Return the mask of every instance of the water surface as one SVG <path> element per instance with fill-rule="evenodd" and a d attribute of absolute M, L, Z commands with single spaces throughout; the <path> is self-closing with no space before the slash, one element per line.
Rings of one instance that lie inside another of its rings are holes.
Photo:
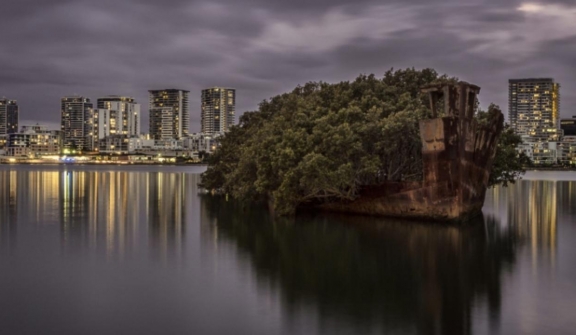
<path fill-rule="evenodd" d="M 508 188 L 489 190 L 483 218 L 465 227 L 423 224 L 329 214 L 301 216 L 293 220 L 271 218 L 265 209 L 244 206 L 198 194 L 199 167 L 28 166 L 0 165 L 0 334 L 455 334 L 571 334 L 576 326 L 576 172 L 529 172 L 524 180 Z"/>

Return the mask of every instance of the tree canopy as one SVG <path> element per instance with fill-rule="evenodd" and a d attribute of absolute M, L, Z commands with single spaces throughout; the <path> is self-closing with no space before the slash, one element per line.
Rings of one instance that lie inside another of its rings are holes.
<path fill-rule="evenodd" d="M 500 185 L 506 186 L 510 183 L 513 183 L 525 173 L 525 167 L 531 164 L 530 158 L 523 153 L 519 153 L 516 149 L 522 142 L 521 137 L 515 133 L 509 124 L 505 124 L 504 129 L 500 135 L 496 153 L 489 181 L 489 186 Z M 476 119 L 480 125 L 486 124 L 488 119 L 488 113 L 480 109 L 476 115 Z M 499 107 L 491 103 L 488 110 L 492 109 L 493 107 L 498 108 Z"/>
<path fill-rule="evenodd" d="M 428 98 L 420 92 L 421 86 L 458 79 L 440 75 L 433 69 L 388 70 L 381 80 L 372 75 L 361 75 L 353 81 L 334 84 L 322 82 L 310 82 L 291 91 L 261 102 L 258 111 L 246 112 L 240 119 L 239 125 L 234 127 L 222 138 L 220 148 L 208 159 L 209 167 L 202 176 L 201 187 L 211 190 L 215 189 L 243 200 L 268 200 L 278 214 L 291 214 L 300 204 L 340 200 L 353 200 L 357 198 L 361 187 L 380 184 L 386 181 L 422 181 L 422 163 L 418 121 L 429 116 Z M 523 172 L 522 163 L 514 148 L 521 140 L 506 129 L 499 145 L 491 183 L 511 183 Z"/>

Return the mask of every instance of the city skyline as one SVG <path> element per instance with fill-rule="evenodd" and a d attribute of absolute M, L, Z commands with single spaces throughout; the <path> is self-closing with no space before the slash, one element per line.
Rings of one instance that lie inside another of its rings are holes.
<path fill-rule="evenodd" d="M 153 102 L 153 92 L 178 91 L 184 92 L 185 105 L 188 106 L 187 111 L 183 113 L 189 122 L 180 131 L 188 134 L 197 133 L 211 133 L 219 131 L 205 130 L 215 126 L 210 126 L 204 121 L 205 115 L 215 116 L 211 106 L 211 112 L 207 113 L 207 106 L 212 104 L 212 100 L 216 97 L 213 91 L 222 90 L 222 93 L 227 93 L 228 97 L 217 97 L 223 99 L 224 103 L 231 99 L 231 105 L 225 112 L 230 108 L 230 113 L 231 119 L 225 121 L 227 124 L 222 132 L 228 131 L 230 125 L 238 124 L 239 117 L 236 112 L 236 89 L 219 86 L 201 89 L 201 96 L 200 121 L 197 125 L 189 120 L 198 118 L 190 112 L 190 100 L 191 92 L 187 90 L 173 88 L 148 90 L 148 107 L 143 109 L 140 114 L 140 105 L 134 97 L 123 95 L 113 94 L 109 94 L 99 98 L 97 105 L 93 107 L 95 113 L 99 109 L 106 108 L 110 109 L 109 106 L 101 106 L 103 100 L 112 101 L 117 100 L 120 105 L 125 104 L 125 99 L 138 106 L 138 130 L 143 121 L 145 126 L 137 134 L 144 133 L 152 134 L 147 126 L 148 125 L 152 126 L 150 117 L 152 110 L 157 107 Z M 534 82 L 550 82 L 554 87 L 557 97 L 552 99 L 551 93 L 540 89 L 537 93 L 541 94 L 545 93 L 547 101 L 557 99 L 554 109 L 554 124 L 559 130 L 559 123 L 560 119 L 571 118 L 576 118 L 576 108 L 573 114 L 567 113 L 562 113 L 562 109 L 560 106 L 560 96 L 559 89 L 565 85 L 561 84 L 552 77 L 521 77 L 507 79 L 508 85 L 507 103 L 504 105 L 499 105 L 505 116 L 505 122 L 510 124 L 514 129 L 518 128 L 513 117 L 515 113 L 512 107 L 521 102 L 516 102 L 512 103 L 512 84 L 525 83 L 529 85 L 534 85 Z M 19 117 L 18 125 L 30 126 L 36 124 L 40 124 L 54 130 L 59 130 L 61 127 L 61 122 L 42 122 Z M 63 99 L 74 97 L 91 99 L 90 97 L 76 94 L 61 97 Z M 17 103 L 17 100 L 2 98 L 6 101 Z M 482 108 L 486 107 L 480 98 L 480 103 Z M 523 135 L 522 130 L 518 134 Z M 546 96 L 550 93 L 550 97 Z"/>
<path fill-rule="evenodd" d="M 213 131 L 204 131 L 209 128 L 204 120 L 204 116 L 209 114 L 213 117 L 214 111 L 207 113 L 206 110 L 207 104 L 212 104 L 213 97 L 208 98 L 209 93 L 214 96 L 213 91 L 219 89 L 228 93 L 228 97 L 232 102 L 229 113 L 232 118 L 226 121 L 227 125 L 223 132 L 228 131 L 230 125 L 237 124 L 239 118 L 243 113 L 237 116 L 236 109 L 236 89 L 219 86 L 201 89 L 201 95 L 200 122 L 196 124 L 189 121 L 198 118 L 190 112 L 190 91 L 179 89 L 160 89 L 148 90 L 148 108 L 143 109 L 144 113 L 140 113 L 140 106 L 138 109 L 138 121 L 140 125 L 145 122 L 143 129 L 150 130 L 145 126 L 150 124 L 150 112 L 155 108 L 152 99 L 152 92 L 175 91 L 181 91 L 186 93 L 185 104 L 188 106 L 185 118 L 190 122 L 187 123 L 188 129 L 183 130 L 189 134 L 196 133 L 212 133 Z M 566 118 L 576 118 L 576 108 L 573 114 L 567 112 L 563 113 L 560 104 L 560 97 L 559 90 L 562 85 L 552 77 L 521 77 L 507 79 L 508 85 L 507 103 L 504 105 L 499 105 L 505 116 L 505 122 L 516 128 L 515 121 L 512 116 L 516 113 L 511 109 L 514 104 L 511 102 L 512 96 L 512 84 L 525 82 L 532 85 L 534 81 L 549 81 L 554 85 L 558 100 L 554 109 L 554 117 L 556 126 L 559 130 L 559 120 Z M 95 111 L 105 107 L 100 105 L 102 100 L 119 101 L 119 103 L 127 99 L 139 106 L 135 98 L 130 96 L 114 94 L 109 94 L 102 97 L 98 98 L 98 104 L 94 109 Z M 20 118 L 18 124 L 30 126 L 36 124 L 40 124 L 54 130 L 60 129 L 60 123 L 50 121 L 44 122 L 39 121 Z M 90 97 L 75 94 L 62 97 L 61 99 L 72 97 L 86 97 L 90 100 Z M 17 103 L 17 100 L 2 98 L 5 100 Z M 485 108 L 485 104 L 480 100 L 480 107 Z M 535 93 L 545 93 L 542 90 Z M 138 131 L 138 133 L 147 133 L 143 132 Z"/>
<path fill-rule="evenodd" d="M 576 5 L 562 0 L 542 2 L 492 0 L 448 3 L 437 1 L 380 1 L 362 0 L 353 4 L 342 0 L 287 3 L 273 3 L 261 0 L 237 1 L 192 2 L 173 0 L 160 4 L 145 0 L 131 0 L 108 6 L 108 0 L 71 3 L 61 0 L 48 3 L 36 0 L 23 2 L 10 1 L 2 7 L 7 18 L 0 23 L 0 34 L 8 47 L 0 56 L 0 95 L 19 101 L 25 123 L 57 124 L 58 98 L 76 93 L 93 98 L 110 94 L 133 96 L 138 102 L 146 101 L 149 88 L 178 87 L 195 92 L 190 98 L 191 133 L 200 131 L 201 90 L 212 86 L 235 87 L 241 96 L 237 103 L 237 119 L 244 111 L 256 109 L 259 102 L 310 81 L 335 82 L 354 79 L 360 73 L 381 75 L 390 68 L 429 67 L 482 86 L 480 98 L 484 108 L 492 101 L 505 109 L 507 104 L 506 84 L 509 78 L 528 77 L 553 77 L 564 86 L 562 117 L 575 115 L 576 96 L 569 92 L 576 91 L 575 70 L 572 65 L 576 22 L 572 18 Z M 143 113 L 143 124 L 147 124 L 148 116 Z M 91 13 L 88 19 L 81 13 Z"/>

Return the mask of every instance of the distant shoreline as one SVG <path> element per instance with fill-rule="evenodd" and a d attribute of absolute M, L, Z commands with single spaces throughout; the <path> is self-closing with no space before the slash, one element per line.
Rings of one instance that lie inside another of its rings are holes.
<path fill-rule="evenodd" d="M 569 172 L 572 171 L 576 172 L 576 167 L 574 168 L 555 167 L 532 167 L 530 168 L 526 168 L 526 171 L 536 171 L 534 172 L 541 171 L 565 171 Z"/>
<path fill-rule="evenodd" d="M 73 166 L 80 165 L 84 165 L 99 166 L 103 165 L 126 166 L 206 166 L 209 164 L 203 163 L 164 163 L 142 162 L 83 162 L 0 162 L 0 165 L 49 165 L 54 166 L 69 165 Z"/>

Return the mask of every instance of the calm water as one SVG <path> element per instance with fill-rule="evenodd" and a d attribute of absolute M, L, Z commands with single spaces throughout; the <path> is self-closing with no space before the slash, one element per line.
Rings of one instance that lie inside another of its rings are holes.
<path fill-rule="evenodd" d="M 484 218 L 466 228 L 387 221 L 372 218 L 323 215 L 300 217 L 295 220 L 271 219 L 265 210 L 240 207 L 232 203 L 199 196 L 196 185 L 202 168 L 194 167 L 49 167 L 0 165 L 0 334 L 467 334 L 573 334 L 576 330 L 576 173 L 534 172 L 512 188 L 491 190 L 486 201 Z"/>

